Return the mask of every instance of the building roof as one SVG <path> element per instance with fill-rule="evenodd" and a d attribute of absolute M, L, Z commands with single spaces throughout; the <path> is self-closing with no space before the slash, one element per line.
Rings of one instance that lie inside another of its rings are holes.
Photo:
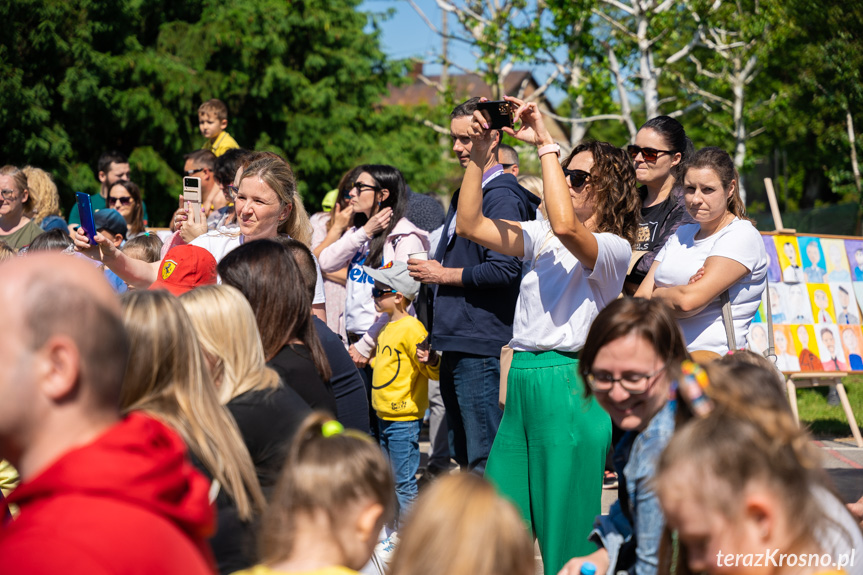
<path fill-rule="evenodd" d="M 391 105 L 414 106 L 426 104 L 433 108 L 442 103 L 441 95 L 435 87 L 441 80 L 439 75 L 424 76 L 429 82 L 424 81 L 418 77 L 422 74 L 423 64 L 417 61 L 411 74 L 413 82 L 404 86 L 391 88 L 389 95 L 382 99 L 381 105 Z M 492 98 L 492 90 L 479 74 L 450 74 L 447 79 L 453 89 L 455 100 L 459 101 L 471 97 L 481 97 Z M 540 87 L 528 70 L 511 71 L 504 80 L 504 92 L 508 95 L 517 95 L 524 89 L 524 96 L 528 96 Z M 546 116 L 546 124 L 553 138 L 559 142 L 568 142 L 570 126 Z M 537 102 L 541 111 L 554 113 L 554 107 L 541 95 Z"/>
<path fill-rule="evenodd" d="M 420 80 L 416 72 L 412 75 L 414 82 L 405 86 L 391 88 L 389 95 L 383 99 L 382 103 L 386 105 L 402 105 L 409 106 L 421 104 L 427 104 L 433 107 L 441 103 L 440 95 L 435 86 L 441 81 L 439 75 L 426 76 L 431 83 L 430 85 Z M 453 89 L 456 98 L 481 97 L 492 98 L 492 92 L 490 86 L 477 74 L 450 74 L 448 80 Z M 536 89 L 537 85 L 529 71 L 513 71 L 508 74 L 504 82 L 505 93 L 509 95 L 517 95 L 525 81 Z"/>

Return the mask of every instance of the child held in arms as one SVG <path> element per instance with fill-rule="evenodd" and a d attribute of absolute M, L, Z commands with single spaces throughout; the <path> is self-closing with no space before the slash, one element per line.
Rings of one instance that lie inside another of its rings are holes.
<path fill-rule="evenodd" d="M 228 111 L 226 106 L 221 100 L 212 99 L 203 103 L 198 109 L 199 128 L 202 134 L 207 140 L 201 149 L 211 151 L 216 157 L 220 156 L 229 149 L 239 148 L 238 144 L 230 134 L 225 131 L 228 123 Z"/>
<path fill-rule="evenodd" d="M 375 281 L 372 293 L 376 310 L 389 316 L 389 321 L 378 336 L 375 356 L 373 360 L 372 405 L 379 419 L 380 441 L 390 460 L 395 478 L 399 513 L 402 518 L 416 497 L 418 492 L 416 477 L 420 461 L 419 436 L 425 411 L 428 407 L 428 379 L 438 380 L 440 356 L 428 347 L 428 333 L 422 323 L 410 314 L 409 309 L 419 290 L 420 284 L 410 276 L 405 262 L 395 261 L 379 269 L 364 266 L 364 272 Z"/>

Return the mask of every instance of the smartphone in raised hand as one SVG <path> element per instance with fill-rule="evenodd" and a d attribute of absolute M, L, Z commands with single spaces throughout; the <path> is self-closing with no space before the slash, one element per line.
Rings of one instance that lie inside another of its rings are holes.
<path fill-rule="evenodd" d="M 189 204 L 190 216 L 191 221 L 195 223 L 199 223 L 202 216 L 201 211 L 201 205 L 203 201 L 201 185 L 201 179 L 197 177 L 184 177 L 183 184 L 183 200 Z"/>
<path fill-rule="evenodd" d="M 95 236 L 97 232 L 95 224 L 94 213 L 92 208 L 91 199 L 89 195 L 83 192 L 76 192 L 76 201 L 78 206 L 81 226 L 88 238 L 91 245 L 96 246 Z"/>
<path fill-rule="evenodd" d="M 479 102 L 476 109 L 486 112 L 490 120 L 489 125 L 490 129 L 500 129 L 506 127 L 513 128 L 513 118 L 514 110 L 512 104 L 504 100 L 499 101 L 491 101 Z"/>

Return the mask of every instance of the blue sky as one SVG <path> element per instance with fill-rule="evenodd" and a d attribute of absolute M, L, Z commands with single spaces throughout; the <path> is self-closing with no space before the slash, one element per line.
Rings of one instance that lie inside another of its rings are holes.
<path fill-rule="evenodd" d="M 441 49 L 441 39 L 426 24 L 405 0 L 365 0 L 361 6 L 362 11 L 374 13 L 382 13 L 394 8 L 395 13 L 390 19 L 382 23 L 382 47 L 390 58 L 399 59 L 418 57 L 427 62 L 432 61 Z M 449 42 L 450 58 L 463 66 L 472 66 L 474 59 L 464 45 L 456 42 Z M 437 27 L 441 25 L 441 12 L 433 0 L 414 0 Z M 426 73 L 437 74 L 440 70 L 439 64 L 426 67 Z"/>
<path fill-rule="evenodd" d="M 391 59 L 419 58 L 426 62 L 424 70 L 426 74 L 440 74 L 441 64 L 434 64 L 441 51 L 442 45 L 441 38 L 433 32 L 406 0 L 365 0 L 359 9 L 371 13 L 383 13 L 393 9 L 393 16 L 381 23 L 382 35 L 382 48 Z M 450 61 L 474 71 L 476 59 L 464 42 L 450 41 L 448 47 Z M 440 29 L 442 14 L 434 0 L 414 0 L 434 25 Z M 549 71 L 540 66 L 534 69 L 534 76 L 539 82 L 548 77 Z M 565 95 L 557 88 L 551 88 L 547 94 L 550 100 L 558 101 Z M 459 25 L 452 16 L 450 22 L 450 34 L 454 31 Z M 515 66 L 517 70 L 529 67 L 529 63 L 520 63 Z M 451 73 L 462 73 L 457 69 L 451 69 Z"/>

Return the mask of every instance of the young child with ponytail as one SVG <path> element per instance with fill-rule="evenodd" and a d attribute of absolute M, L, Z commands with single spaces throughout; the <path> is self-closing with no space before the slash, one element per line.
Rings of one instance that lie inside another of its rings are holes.
<path fill-rule="evenodd" d="M 346 429 L 323 412 L 316 412 L 308 417 L 297 432 L 284 468 L 264 517 L 259 542 L 262 563 L 234 575 L 276 575 L 286 573 L 302 573 L 306 575 L 352 575 L 370 560 L 383 524 L 394 512 L 394 483 L 390 468 L 379 447 L 364 434 Z"/>
<path fill-rule="evenodd" d="M 660 572 L 690 572 L 798 574 L 858 573 L 861 559 L 852 555 L 861 544 L 861 533 L 832 490 L 809 435 L 796 424 L 770 368 L 754 365 L 746 359 L 730 356 L 703 368 L 685 364 L 677 392 L 678 398 L 690 406 L 696 415 L 678 429 L 660 458 L 656 476 L 656 490 L 669 528 L 677 537 L 667 537 L 660 561 Z"/>

